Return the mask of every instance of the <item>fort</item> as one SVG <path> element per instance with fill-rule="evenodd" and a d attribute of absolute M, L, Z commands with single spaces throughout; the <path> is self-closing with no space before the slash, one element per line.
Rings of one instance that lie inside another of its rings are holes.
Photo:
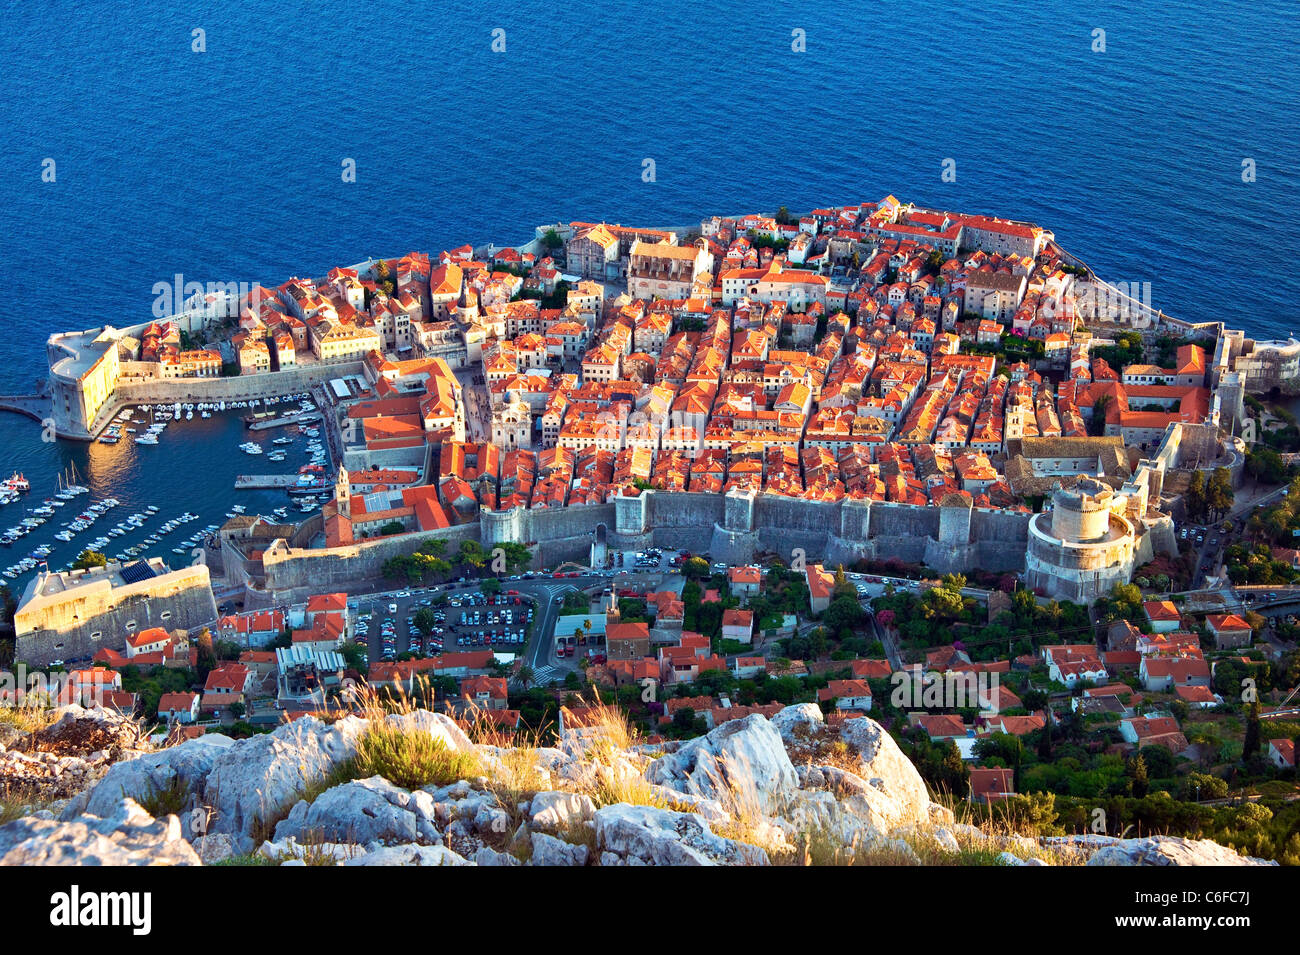
<path fill-rule="evenodd" d="M 193 630 L 216 623 L 217 615 L 209 569 L 203 563 L 170 571 L 159 557 L 126 563 L 110 562 L 105 567 L 40 574 L 31 581 L 13 618 L 17 637 L 16 659 L 33 666 L 46 666 L 60 660 L 88 659 L 103 647 L 120 651 L 127 635 L 152 627 Z"/>

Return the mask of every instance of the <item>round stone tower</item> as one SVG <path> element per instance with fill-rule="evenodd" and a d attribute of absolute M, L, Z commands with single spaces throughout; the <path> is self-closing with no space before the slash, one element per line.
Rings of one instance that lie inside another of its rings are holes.
<path fill-rule="evenodd" d="M 1053 494 L 1052 535 L 1062 540 L 1081 542 L 1101 541 L 1108 536 L 1110 525 L 1110 502 L 1113 495 L 1113 489 L 1101 481 L 1081 476 L 1074 487 L 1056 489 Z"/>

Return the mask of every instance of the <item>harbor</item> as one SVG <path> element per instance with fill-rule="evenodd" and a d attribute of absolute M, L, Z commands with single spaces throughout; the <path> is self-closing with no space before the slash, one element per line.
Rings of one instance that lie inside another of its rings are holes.
<path fill-rule="evenodd" d="M 96 442 L 42 441 L 40 428 L 14 415 L 0 415 L 0 439 L 6 442 L 10 478 L 0 478 L 0 576 L 17 597 L 41 567 L 68 569 L 86 549 L 122 561 L 159 556 L 173 568 L 213 557 L 217 530 L 232 517 L 257 514 L 275 523 L 294 523 L 316 511 L 332 491 L 329 447 L 321 432 L 321 416 L 308 392 L 258 402 L 145 404 L 121 408 Z M 284 473 L 247 475 L 243 454 L 284 465 Z M 252 428 L 243 417 L 273 409 L 276 430 Z"/>

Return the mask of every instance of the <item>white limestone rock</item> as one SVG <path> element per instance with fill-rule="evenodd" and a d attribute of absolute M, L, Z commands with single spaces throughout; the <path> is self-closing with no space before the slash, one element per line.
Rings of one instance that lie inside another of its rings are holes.
<path fill-rule="evenodd" d="M 1179 837 L 1154 836 L 1145 838 L 1122 840 L 1099 849 L 1087 861 L 1088 866 L 1241 866 L 1274 865 L 1278 863 L 1240 855 L 1232 849 L 1209 840 L 1191 840 Z"/>
<path fill-rule="evenodd" d="M 173 815 L 156 820 L 131 799 L 124 799 L 105 818 L 84 815 L 70 821 L 25 817 L 0 828 L 0 866 L 201 865 L 200 858 L 182 836 L 179 820 Z"/>
<path fill-rule="evenodd" d="M 595 804 L 591 798 L 583 794 L 554 791 L 546 791 L 535 794 L 528 809 L 531 828 L 536 831 L 552 833 L 571 825 L 591 820 L 596 810 Z"/>
<path fill-rule="evenodd" d="M 313 802 L 299 801 L 287 817 L 275 826 L 276 841 L 292 838 L 302 839 L 308 832 L 328 841 L 395 845 L 412 843 L 430 845 L 440 843 L 441 835 L 434 823 L 434 805 L 428 793 L 412 793 L 393 785 L 378 775 L 334 787 L 319 795 Z"/>
<path fill-rule="evenodd" d="M 769 859 L 761 848 L 716 836 L 700 816 L 650 807 L 621 803 L 599 809 L 594 816 L 596 841 L 603 864 L 646 865 L 768 865 Z"/>
<path fill-rule="evenodd" d="M 105 776 L 91 789 L 83 811 L 96 815 L 102 815 L 123 798 L 144 799 L 155 793 L 163 792 L 178 784 L 191 793 L 191 805 L 195 804 L 218 756 L 235 745 L 235 741 L 223 735 L 209 734 L 177 745 L 117 762 L 111 766 Z"/>
<path fill-rule="evenodd" d="M 309 716 L 283 725 L 270 734 L 256 736 L 241 741 L 218 755 L 207 778 L 204 791 L 204 804 L 212 809 L 207 831 L 228 833 L 235 837 L 239 851 L 252 850 L 252 833 L 261 821 L 275 819 L 287 811 L 305 789 L 328 775 L 336 767 L 356 755 L 358 738 L 365 729 L 366 721 L 350 716 L 329 725 Z"/>
<path fill-rule="evenodd" d="M 473 863 L 444 846 L 428 846 L 410 844 L 379 848 L 349 859 L 342 864 L 348 866 L 465 866 Z"/>
<path fill-rule="evenodd" d="M 741 719 L 728 721 L 704 736 L 684 743 L 675 751 L 653 761 L 645 771 L 645 779 L 673 790 L 715 800 L 725 806 L 743 802 L 767 813 L 776 812 L 799 788 L 798 779 L 779 733 L 772 723 L 759 713 Z"/>
<path fill-rule="evenodd" d="M 545 833 L 536 832 L 531 835 L 532 853 L 529 865 L 540 866 L 583 866 L 587 863 L 589 851 L 587 846 L 568 843 Z"/>

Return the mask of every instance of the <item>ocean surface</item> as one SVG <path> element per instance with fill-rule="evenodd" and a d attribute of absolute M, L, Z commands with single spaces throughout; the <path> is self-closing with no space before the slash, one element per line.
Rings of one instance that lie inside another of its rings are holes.
<path fill-rule="evenodd" d="M 916 204 L 1037 221 L 1108 279 L 1151 283 L 1153 304 L 1182 319 L 1224 319 L 1260 338 L 1299 332 L 1300 278 L 1292 262 L 1300 203 L 1299 25 L 1282 5 L 1238 2 L 1167 5 L 982 2 L 958 8 L 862 2 L 661 4 L 612 0 L 596 5 L 273 2 L 255 5 L 219 0 L 189 10 L 150 4 L 131 9 L 48 0 L 40 4 L 7 4 L 0 44 L 0 257 L 10 288 L 1 332 L 0 393 L 29 391 L 45 367 L 43 342 L 51 330 L 139 322 L 150 315 L 158 281 L 281 282 L 373 256 L 484 243 L 519 244 L 541 223 L 580 219 L 677 226 L 706 216 L 875 200 L 889 193 Z M 160 448 L 42 445 L 35 423 L 0 412 L 0 471 L 21 470 L 48 489 L 68 461 L 85 458 L 98 494 L 134 494 L 207 515 L 228 510 L 233 472 L 247 468 L 236 427 L 196 442 L 174 427 Z M 945 160 L 955 160 L 956 181 L 941 179 Z M 344 160 L 355 161 L 355 182 L 343 182 Z M 1105 30 L 1105 52 L 1093 52 L 1095 30 Z M 162 466 L 137 473 L 152 451 Z M 1256 181 L 1241 179 L 1248 158 Z M 41 181 L 52 159 L 55 182 Z"/>

